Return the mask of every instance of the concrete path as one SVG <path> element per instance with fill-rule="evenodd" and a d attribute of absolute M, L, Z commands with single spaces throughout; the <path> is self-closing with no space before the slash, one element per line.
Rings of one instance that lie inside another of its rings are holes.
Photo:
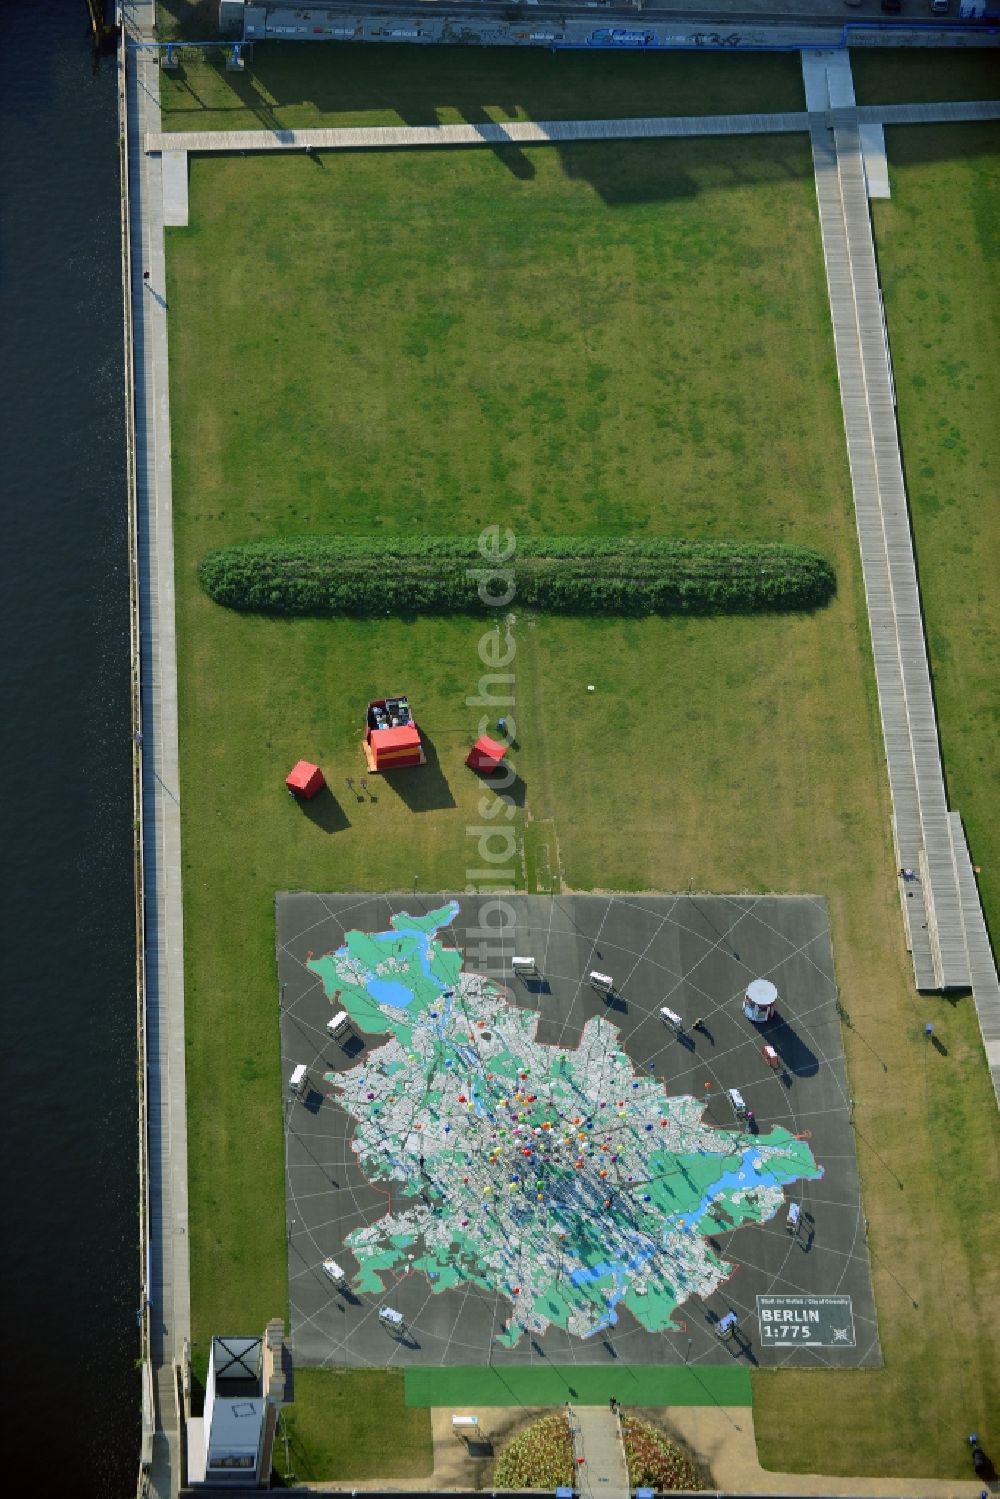
<path fill-rule="evenodd" d="M 556 144 L 569 142 L 806 132 L 810 125 L 807 111 L 637 118 L 606 120 L 485 122 L 419 126 L 384 126 L 274 130 L 161 132 L 158 127 L 149 129 L 145 139 L 146 152 L 258 152 L 262 151 L 388 149 L 455 146 L 494 146 L 506 144 Z M 865 123 L 939 123 L 951 121 L 1000 119 L 1000 100 L 912 106 L 871 106 L 858 109 L 858 119 Z M 824 102 L 815 108 L 824 111 L 830 106 Z"/>
<path fill-rule="evenodd" d="M 146 131 L 159 129 L 158 68 L 150 52 L 131 52 L 127 61 L 128 146 L 132 258 L 130 291 L 133 317 L 138 538 L 146 953 L 151 1340 L 156 1408 L 156 1430 L 150 1479 L 153 1492 L 165 1499 L 178 1490 L 180 1453 L 173 1367 L 190 1332 L 190 1280 L 188 1227 L 183 945 L 175 623 L 162 172 L 161 158 L 147 155 L 141 147 Z M 153 0 L 135 0 L 125 19 L 131 37 L 152 34 Z"/>
<path fill-rule="evenodd" d="M 570 1417 L 573 1434 L 574 1455 L 577 1460 L 577 1490 L 583 1499 L 629 1499 L 630 1490 L 618 1416 L 605 1406 L 580 1406 L 571 1408 Z"/>
<path fill-rule="evenodd" d="M 230 152 L 255 151 L 390 149 L 459 146 L 492 146 L 665 138 L 718 135 L 802 132 L 809 128 L 805 112 L 777 113 L 655 117 L 600 120 L 483 122 L 417 126 L 381 126 L 277 130 L 149 132 L 145 143 L 146 151 Z"/>
<path fill-rule="evenodd" d="M 868 196 L 872 199 L 889 199 L 891 195 L 889 181 L 884 128 L 882 124 L 859 124 L 858 130 L 863 159 Z"/>
<path fill-rule="evenodd" d="M 189 220 L 187 152 L 178 150 L 165 150 L 162 154 L 163 208 L 163 226 L 186 226 Z"/>

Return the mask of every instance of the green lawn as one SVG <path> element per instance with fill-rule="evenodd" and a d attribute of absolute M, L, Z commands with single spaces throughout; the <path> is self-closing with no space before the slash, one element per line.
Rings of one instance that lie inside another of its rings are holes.
<path fill-rule="evenodd" d="M 1000 250 L 1000 124 L 894 129 L 887 138 L 893 197 L 874 205 L 880 267 L 889 324 L 911 508 L 950 801 L 962 813 L 996 950 L 1000 933 L 1000 420 L 1000 298 L 996 279 Z"/>
<path fill-rule="evenodd" d="M 952 1475 L 968 1460 L 947 1447 L 953 1431 L 996 1430 L 984 1390 L 999 1333 L 978 1311 L 1000 1292 L 984 1203 L 998 1192 L 997 1126 L 970 1005 L 932 1004 L 949 1056 L 928 1051 L 902 938 L 884 773 L 807 142 L 784 138 L 547 150 L 194 161 L 191 229 L 168 231 L 183 808 L 193 1324 L 197 1344 L 220 1326 L 256 1326 L 286 1306 L 273 901 L 278 889 L 461 889 L 475 853 L 480 785 L 461 765 L 474 725 L 482 620 L 282 621 L 233 616 L 211 605 L 195 584 L 196 562 L 208 547 L 249 536 L 326 530 L 477 529 L 490 522 L 531 530 L 780 538 L 819 546 L 838 567 L 838 599 L 818 615 L 745 619 L 535 620 L 515 614 L 517 716 L 524 804 L 514 819 L 527 887 L 820 891 L 829 900 L 851 1072 L 886 1370 L 862 1375 L 755 1376 L 755 1409 L 764 1460 L 789 1469 Z M 372 689 L 407 689 L 435 749 L 431 767 L 379 785 L 375 805 L 345 795 L 344 776 L 360 769 L 361 712 Z M 294 1420 L 335 1445 L 378 1377 L 308 1375 Z M 339 809 L 315 819 L 284 796 L 281 776 L 301 753 L 330 769 Z M 420 1457 L 401 1434 L 385 1476 L 405 1476 Z M 321 1415 L 340 1389 L 353 1389 L 336 1421 Z M 649 704 L 640 736 L 635 701 Z"/>
<path fill-rule="evenodd" d="M 433 1451 L 427 1410 L 409 1408 L 404 1401 L 404 1377 L 400 1372 L 295 1369 L 295 1402 L 284 1414 L 288 1440 L 287 1454 L 280 1434 L 274 1445 L 275 1467 L 283 1479 L 293 1475 L 297 1483 L 348 1479 L 366 1481 L 391 1473 L 396 1479 L 425 1478 L 433 1470 Z"/>
<path fill-rule="evenodd" d="M 928 103 L 965 100 L 996 99 L 1000 94 L 1000 56 L 994 47 L 972 48 L 914 48 L 862 47 L 851 49 L 851 60 L 857 103 L 862 104 L 889 103 Z"/>
<path fill-rule="evenodd" d="M 502 120 L 535 120 L 793 110 L 805 108 L 798 54 L 730 55 L 552 53 L 546 49 L 443 47 L 322 42 L 291 44 L 276 42 L 256 45 L 252 67 L 244 74 L 227 73 L 221 53 L 210 58 L 183 52 L 177 73 L 160 73 L 164 130 L 293 128 Z"/>
<path fill-rule="evenodd" d="M 628 1407 L 688 1405 L 750 1406 L 751 1386 L 748 1370 L 738 1365 L 691 1367 L 637 1366 L 625 1367 L 540 1365 L 533 1367 L 458 1366 L 447 1368 L 430 1367 L 407 1370 L 405 1377 L 406 1405 L 413 1407 L 533 1407 L 564 1404 L 569 1399 L 575 1405 L 606 1405 L 612 1396 Z"/>

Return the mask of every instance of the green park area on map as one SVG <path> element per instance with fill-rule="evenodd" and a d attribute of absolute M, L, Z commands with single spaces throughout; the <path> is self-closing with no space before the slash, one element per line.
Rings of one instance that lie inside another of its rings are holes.
<path fill-rule="evenodd" d="M 365 1033 L 388 1033 L 388 1041 L 325 1078 L 354 1124 L 353 1149 L 366 1180 L 393 1188 L 392 1205 L 383 1216 L 351 1232 L 345 1243 L 360 1266 L 353 1285 L 358 1293 L 382 1293 L 385 1274 L 424 1273 L 434 1293 L 472 1285 L 500 1295 L 509 1311 L 496 1341 L 509 1348 L 554 1326 L 583 1339 L 615 1326 L 622 1306 L 650 1333 L 672 1329 L 677 1308 L 692 1295 L 707 1299 L 734 1270 L 709 1241 L 715 1232 L 772 1218 L 783 1205 L 783 1186 L 822 1175 L 807 1144 L 780 1127 L 758 1137 L 703 1124 L 704 1103 L 690 1096 L 668 1097 L 660 1081 L 637 1071 L 622 1047 L 619 1028 L 602 1015 L 588 1020 L 576 1047 L 544 1045 L 535 1040 L 537 1016 L 512 1005 L 503 986 L 462 967 L 462 954 L 439 937 L 459 916 L 453 900 L 423 917 L 395 914 L 389 931 L 348 931 L 337 951 L 307 961 L 331 1000 Z"/>

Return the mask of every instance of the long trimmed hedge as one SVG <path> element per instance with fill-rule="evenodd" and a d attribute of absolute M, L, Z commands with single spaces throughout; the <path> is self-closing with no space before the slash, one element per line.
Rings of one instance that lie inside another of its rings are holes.
<path fill-rule="evenodd" d="M 524 537 L 499 572 L 513 572 L 513 608 L 565 614 L 732 613 L 816 608 L 828 602 L 837 588 L 833 567 L 819 554 L 803 547 L 775 544 L 686 541 L 666 538 L 646 539 Z M 407 538 L 305 537 L 234 544 L 208 553 L 200 563 L 199 579 L 212 600 L 235 610 L 280 615 L 357 615 L 482 612 L 481 586 L 496 601 L 507 591 L 502 576 L 491 582 L 483 576 L 488 567 L 474 534 L 471 538 L 441 537 Z"/>

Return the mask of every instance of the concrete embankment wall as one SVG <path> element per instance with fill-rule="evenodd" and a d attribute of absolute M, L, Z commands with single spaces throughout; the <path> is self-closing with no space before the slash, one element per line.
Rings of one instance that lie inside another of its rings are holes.
<path fill-rule="evenodd" d="M 121 209 L 121 264 L 123 313 L 128 549 L 133 832 L 137 1069 L 137 1125 L 138 1129 L 140 1296 L 138 1322 L 141 1375 L 142 1428 L 138 1493 L 145 1493 L 145 1476 L 152 1458 L 152 1443 L 155 1426 L 150 1330 L 151 1257 L 148 1154 L 148 1078 L 145 954 L 145 898 L 142 763 L 142 731 L 138 509 L 135 436 L 136 420 L 131 275 L 131 244 L 128 157 L 129 135 L 127 92 L 128 51 L 123 33 L 117 52 L 117 75 Z"/>

